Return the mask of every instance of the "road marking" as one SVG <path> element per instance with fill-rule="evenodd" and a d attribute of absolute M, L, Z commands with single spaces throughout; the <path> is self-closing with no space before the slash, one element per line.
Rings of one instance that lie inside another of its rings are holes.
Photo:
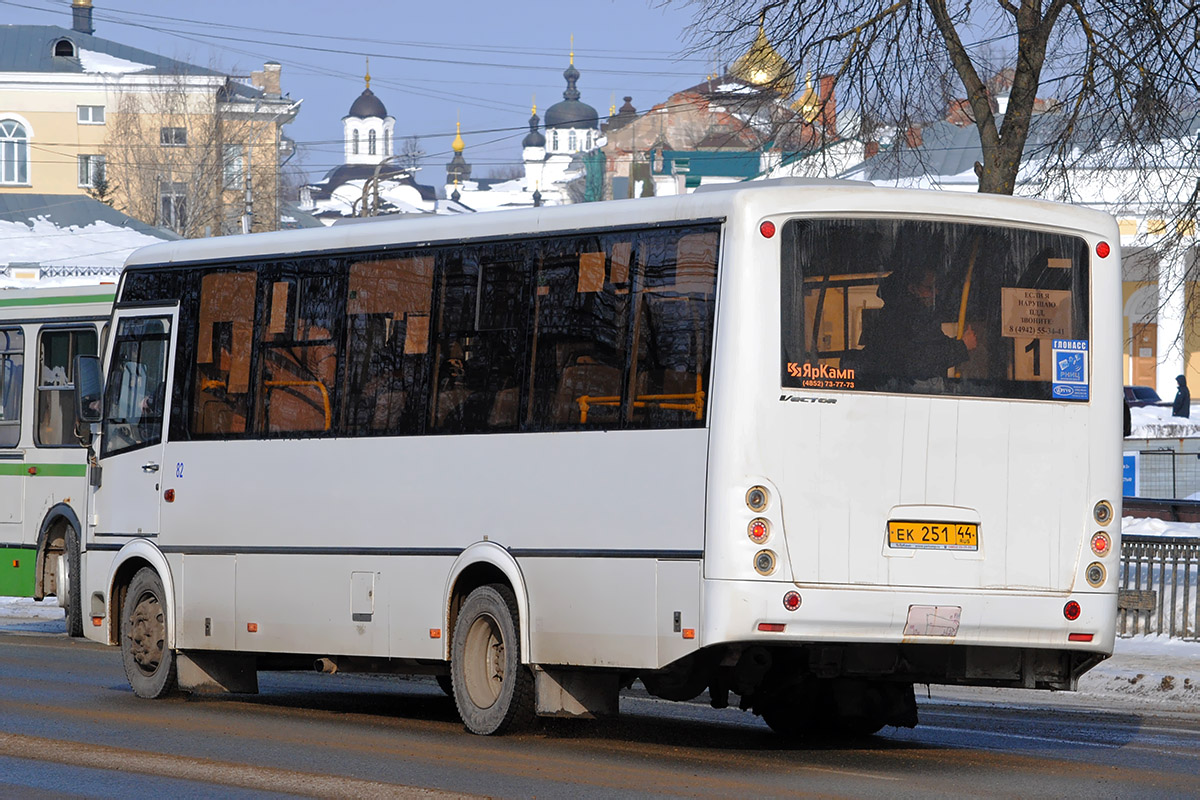
<path fill-rule="evenodd" d="M 126 749 L 0 732 L 0 755 L 30 760 L 188 780 L 208 785 L 227 786 L 328 798 L 451 798 L 469 798 L 477 796 L 436 790 L 336 776 L 332 776 L 194 758 L 144 753 Z"/>

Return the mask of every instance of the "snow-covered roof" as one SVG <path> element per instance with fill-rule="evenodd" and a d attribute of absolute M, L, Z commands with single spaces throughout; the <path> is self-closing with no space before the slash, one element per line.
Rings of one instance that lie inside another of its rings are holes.
<path fill-rule="evenodd" d="M 113 279 L 133 251 L 146 245 L 181 238 L 172 232 L 147 225 L 86 196 L 0 193 L 0 287 L 90 284 Z"/>

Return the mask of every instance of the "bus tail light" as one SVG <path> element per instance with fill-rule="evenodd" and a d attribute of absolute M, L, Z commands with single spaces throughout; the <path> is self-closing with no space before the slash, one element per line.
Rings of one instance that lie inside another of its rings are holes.
<path fill-rule="evenodd" d="M 751 540 L 757 544 L 762 544 L 767 540 L 770 534 L 770 524 L 768 520 L 761 518 L 756 518 L 748 524 L 748 535 Z"/>
<path fill-rule="evenodd" d="M 1102 531 L 1098 531 L 1093 536 L 1091 540 L 1091 548 L 1096 555 L 1102 557 L 1107 555 L 1111 549 L 1111 539 L 1108 534 Z"/>
<path fill-rule="evenodd" d="M 1095 250 L 1098 257 L 1105 258 L 1111 253 L 1111 247 L 1107 242 L 1103 241 L 1097 243 Z"/>
<path fill-rule="evenodd" d="M 1080 604 L 1076 601 L 1073 600 L 1066 603 L 1063 610 L 1064 616 L 1067 620 L 1072 621 L 1078 619 L 1081 613 L 1081 609 Z"/>
<path fill-rule="evenodd" d="M 750 510 L 756 513 L 760 513 L 767 508 L 769 497 L 767 490 L 761 486 L 754 486 L 747 491 L 745 500 L 747 505 Z"/>
<path fill-rule="evenodd" d="M 1098 562 L 1094 562 L 1087 567 L 1085 575 L 1087 581 L 1090 586 L 1097 588 L 1101 586 L 1106 581 L 1106 569 Z"/>
<path fill-rule="evenodd" d="M 1107 500 L 1102 500 L 1096 503 L 1093 512 L 1095 521 L 1102 526 L 1106 526 L 1112 519 L 1114 513 L 1112 505 Z"/>
<path fill-rule="evenodd" d="M 774 223 L 770 221 L 763 221 L 760 226 L 760 232 L 763 237 L 769 239 L 773 237 L 776 232 L 776 227 Z"/>
<path fill-rule="evenodd" d="M 795 611 L 802 605 L 802 599 L 798 592 L 790 591 L 783 596 L 783 604 L 786 610 L 791 611 Z"/>
<path fill-rule="evenodd" d="M 1094 635 L 1090 633 L 1070 633 L 1068 636 L 1068 640 L 1074 642 L 1092 642 Z"/>
<path fill-rule="evenodd" d="M 764 622 L 757 625 L 757 630 L 761 632 L 784 632 L 786 625 L 781 623 L 766 623 Z"/>
<path fill-rule="evenodd" d="M 761 550 L 754 556 L 754 568 L 760 574 L 765 576 L 770 575 L 775 571 L 777 564 L 777 559 L 776 554 L 769 550 Z"/>

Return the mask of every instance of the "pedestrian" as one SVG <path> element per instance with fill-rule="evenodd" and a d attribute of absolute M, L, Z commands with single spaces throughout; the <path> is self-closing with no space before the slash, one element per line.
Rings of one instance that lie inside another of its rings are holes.
<path fill-rule="evenodd" d="M 1185 376 L 1181 374 L 1177 376 L 1176 380 L 1178 385 L 1177 391 L 1172 408 L 1172 417 L 1190 418 L 1190 394 Z"/>

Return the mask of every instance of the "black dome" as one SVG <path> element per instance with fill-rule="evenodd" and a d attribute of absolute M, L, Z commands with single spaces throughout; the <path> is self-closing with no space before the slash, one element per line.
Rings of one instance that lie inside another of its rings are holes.
<path fill-rule="evenodd" d="M 598 113 L 594 108 L 579 100 L 580 94 L 575 85 L 581 73 L 571 63 L 563 74 L 567 82 L 567 88 L 563 94 L 564 100 L 549 107 L 545 114 L 545 124 L 547 129 L 558 128 L 598 129 Z"/>
<path fill-rule="evenodd" d="M 354 102 L 350 108 L 348 116 L 360 118 L 373 117 L 384 118 L 388 116 L 386 109 L 380 99 L 367 87 Z"/>
<path fill-rule="evenodd" d="M 526 135 L 522 141 L 522 148 L 535 147 L 544 147 L 546 143 L 545 137 L 538 130 L 539 117 L 535 112 L 530 119 L 530 132 Z"/>
<path fill-rule="evenodd" d="M 545 122 L 547 129 L 556 128 L 596 129 L 598 125 L 598 113 L 594 108 L 587 104 L 577 100 L 563 100 L 546 109 Z"/>

